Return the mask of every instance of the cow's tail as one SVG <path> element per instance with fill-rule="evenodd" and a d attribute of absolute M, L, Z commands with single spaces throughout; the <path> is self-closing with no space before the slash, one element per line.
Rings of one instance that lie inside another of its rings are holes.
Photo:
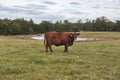
<path fill-rule="evenodd" d="M 46 45 L 46 36 L 44 34 L 44 45 Z"/>

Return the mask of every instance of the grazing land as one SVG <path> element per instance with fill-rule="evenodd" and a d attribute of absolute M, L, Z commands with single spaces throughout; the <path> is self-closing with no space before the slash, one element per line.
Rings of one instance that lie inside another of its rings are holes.
<path fill-rule="evenodd" d="M 29 35 L 13 36 L 0 36 L 0 80 L 119 80 L 120 78 L 120 32 L 81 32 L 81 35 L 78 37 L 98 38 L 102 39 L 98 41 L 79 42 L 75 42 L 73 46 L 69 47 L 69 51 L 68 53 L 64 53 L 64 46 L 58 47 L 53 46 L 54 53 L 49 52 L 47 53 L 46 54 L 43 41 L 37 40 L 32 40 Z"/>

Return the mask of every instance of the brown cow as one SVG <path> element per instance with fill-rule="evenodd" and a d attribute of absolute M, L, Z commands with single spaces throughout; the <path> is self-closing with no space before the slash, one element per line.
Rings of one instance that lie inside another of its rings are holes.
<path fill-rule="evenodd" d="M 80 33 L 72 33 L 58 32 L 46 32 L 44 36 L 44 43 L 46 48 L 46 52 L 48 52 L 48 46 L 51 52 L 53 52 L 53 51 L 51 47 L 53 45 L 57 46 L 64 45 L 65 47 L 64 52 L 68 52 L 68 46 L 72 46 L 74 41 Z"/>

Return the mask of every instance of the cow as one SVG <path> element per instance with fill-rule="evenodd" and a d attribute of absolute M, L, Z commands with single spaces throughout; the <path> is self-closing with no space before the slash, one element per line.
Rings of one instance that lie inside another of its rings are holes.
<path fill-rule="evenodd" d="M 44 36 L 44 42 L 46 50 L 47 53 L 48 51 L 48 47 L 52 53 L 53 51 L 51 46 L 53 45 L 58 46 L 64 45 L 65 47 L 64 52 L 68 52 L 68 46 L 72 46 L 74 41 L 80 33 L 75 33 L 61 32 L 46 32 Z"/>

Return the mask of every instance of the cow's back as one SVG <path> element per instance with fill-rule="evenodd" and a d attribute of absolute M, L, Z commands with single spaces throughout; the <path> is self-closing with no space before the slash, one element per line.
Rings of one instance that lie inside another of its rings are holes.
<path fill-rule="evenodd" d="M 58 32 L 47 32 L 45 33 L 45 37 L 47 40 L 51 40 L 60 35 L 59 34 Z"/>
<path fill-rule="evenodd" d="M 70 33 L 60 32 L 46 32 L 45 35 L 45 39 L 46 39 L 48 43 L 55 44 L 57 45 L 58 43 L 58 45 L 63 43 L 64 42 L 65 43 L 69 34 Z"/>

